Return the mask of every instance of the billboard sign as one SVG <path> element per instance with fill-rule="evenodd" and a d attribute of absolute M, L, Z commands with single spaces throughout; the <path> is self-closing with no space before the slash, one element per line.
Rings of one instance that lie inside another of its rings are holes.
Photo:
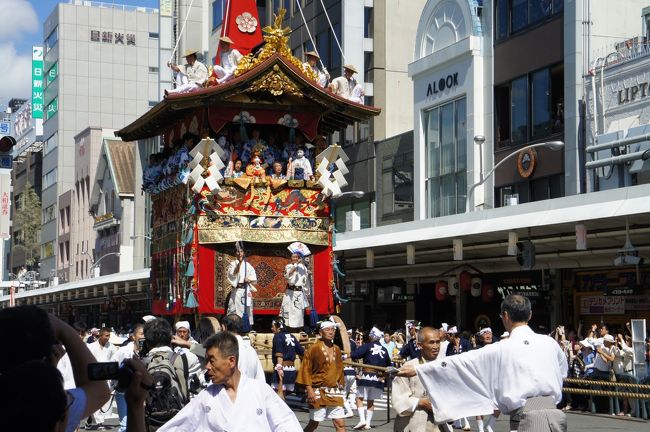
<path fill-rule="evenodd" d="M 32 115 L 34 119 L 43 119 L 43 105 L 44 101 L 43 96 L 43 77 L 44 73 L 43 68 L 43 47 L 33 46 L 32 69 L 32 108 L 33 112 Z"/>

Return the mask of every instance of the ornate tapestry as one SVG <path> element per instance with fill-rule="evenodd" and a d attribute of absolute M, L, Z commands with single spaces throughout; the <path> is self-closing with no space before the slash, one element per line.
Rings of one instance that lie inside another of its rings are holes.
<path fill-rule="evenodd" d="M 257 281 L 254 285 L 257 291 L 253 293 L 254 310 L 279 310 L 282 302 L 282 298 L 287 285 L 284 276 L 284 268 L 290 261 L 289 254 L 286 248 L 268 247 L 261 245 L 256 245 L 251 249 L 246 249 L 248 263 L 254 267 L 257 275 Z M 227 271 L 231 262 L 235 259 L 235 252 L 233 247 L 227 247 L 219 246 L 215 252 L 214 309 L 224 308 L 227 297 L 232 289 L 227 277 Z M 307 261 L 308 268 L 313 272 L 313 262 Z"/>

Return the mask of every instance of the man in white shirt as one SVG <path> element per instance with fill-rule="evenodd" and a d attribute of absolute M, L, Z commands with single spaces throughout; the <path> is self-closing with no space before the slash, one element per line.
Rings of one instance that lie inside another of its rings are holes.
<path fill-rule="evenodd" d="M 335 94 L 356 103 L 363 103 L 364 92 L 362 87 L 352 76 L 359 71 L 352 65 L 348 64 L 344 66 L 344 75 L 333 80 L 330 85 L 331 91 Z"/>
<path fill-rule="evenodd" d="M 609 334 L 605 334 L 602 339 L 603 340 L 597 339 L 595 344 L 596 348 L 596 355 L 594 361 L 594 368 L 592 378 L 597 379 L 609 380 L 610 376 L 610 372 L 612 369 L 612 363 L 615 358 L 613 351 L 615 340 L 613 336 Z"/>
<path fill-rule="evenodd" d="M 188 93 L 202 88 L 208 77 L 208 71 L 206 66 L 197 60 L 197 51 L 191 49 L 186 51 L 183 57 L 187 60 L 187 64 L 183 66 L 176 65 L 168 61 L 167 64 L 173 71 L 177 73 L 176 78 L 176 88 L 172 90 L 165 90 L 165 97 L 169 94 L 184 93 Z"/>
<path fill-rule="evenodd" d="M 252 326 L 253 322 L 253 304 L 252 293 L 256 291 L 255 287 L 251 285 L 257 281 L 256 273 L 254 267 L 246 260 L 244 248 L 237 246 L 236 259 L 231 262 L 228 269 L 227 276 L 232 288 L 228 301 L 228 313 L 234 313 L 241 317 L 247 312 L 250 325 Z"/>
<path fill-rule="evenodd" d="M 528 298 L 518 295 L 508 295 L 501 305 L 501 318 L 505 329 L 510 332 L 510 338 L 497 344 L 491 344 L 479 350 L 474 350 L 421 365 L 403 367 L 399 375 L 411 377 L 417 374 L 429 394 L 437 421 L 446 421 L 465 416 L 474 416 L 492 413 L 495 407 L 511 416 L 511 429 L 530 432 L 567 431 L 565 414 L 555 407 L 561 401 L 563 380 L 567 373 L 568 365 L 563 352 L 555 340 L 545 335 L 535 334 L 527 324 L 531 317 L 531 306 Z"/>
<path fill-rule="evenodd" d="M 302 331 L 304 324 L 304 311 L 307 306 L 307 282 L 308 270 L 305 265 L 301 262 L 301 256 L 296 253 L 291 253 L 291 263 L 286 265 L 284 274 L 287 284 L 280 311 L 280 315 L 284 320 L 285 324 L 290 328 Z"/>
<path fill-rule="evenodd" d="M 232 48 L 233 41 L 227 36 L 222 36 L 219 40 L 221 54 L 220 55 L 220 64 L 214 66 L 213 70 L 216 75 L 218 84 L 222 84 L 232 79 L 239 63 L 239 62 L 243 56 L 237 49 Z"/>
<path fill-rule="evenodd" d="M 268 385 L 249 378 L 238 370 L 239 352 L 239 344 L 236 337 L 228 332 L 222 332 L 212 336 L 205 342 L 206 352 L 206 365 L 212 384 L 189 403 L 172 419 L 157 431 L 162 432 L 231 431 L 247 431 L 300 432 L 302 429 L 295 415 L 290 409 Z"/>
<path fill-rule="evenodd" d="M 121 368 L 124 362 L 124 361 L 131 358 L 139 352 L 141 346 L 140 342 L 144 337 L 143 328 L 144 324 L 136 324 L 131 333 L 132 341 L 125 345 L 119 348 L 113 356 L 112 361 L 117 362 Z M 125 432 L 127 425 L 127 403 L 125 398 L 124 389 L 116 389 L 115 394 L 115 399 L 118 412 L 119 424 L 120 422 L 118 432 Z"/>
<path fill-rule="evenodd" d="M 111 328 L 103 327 L 100 331 L 98 338 L 96 341 L 88 345 L 88 348 L 95 358 L 97 362 L 110 362 L 117 349 L 109 340 L 111 335 Z M 105 418 L 105 414 L 110 406 L 110 401 L 108 401 L 106 405 L 98 410 L 92 415 L 93 419 L 96 423 L 98 428 L 102 428 Z"/>
<path fill-rule="evenodd" d="M 440 431 L 435 422 L 431 403 L 423 386 L 418 377 L 416 376 L 411 378 L 397 377 L 392 381 L 392 404 L 398 415 L 395 421 L 394 432 L 429 432 Z M 421 357 L 407 361 L 404 365 L 413 366 L 436 360 L 440 351 L 441 338 L 440 331 L 429 327 L 424 327 L 417 332 L 417 341 L 421 351 Z"/>
<path fill-rule="evenodd" d="M 310 51 L 304 54 L 307 61 L 303 63 L 303 67 L 307 69 L 311 69 L 316 76 L 316 81 L 320 87 L 327 87 L 328 81 L 330 80 L 330 76 L 326 68 L 321 71 L 317 65 L 317 64 L 320 59 L 319 55 L 314 51 Z"/>

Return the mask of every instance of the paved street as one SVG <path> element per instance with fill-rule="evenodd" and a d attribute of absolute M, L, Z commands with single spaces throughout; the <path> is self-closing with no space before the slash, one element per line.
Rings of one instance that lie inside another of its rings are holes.
<path fill-rule="evenodd" d="M 568 415 L 568 432 L 575 432 L 621 431 L 634 432 L 647 432 L 650 428 L 650 422 L 632 418 L 622 418 L 599 414 L 595 415 L 584 413 L 576 413 L 570 412 Z M 376 401 L 377 407 L 376 412 L 373 418 L 373 430 L 377 432 L 386 432 L 393 431 L 393 420 L 395 416 L 395 412 L 391 408 L 390 415 L 391 421 L 389 422 L 387 417 L 386 400 Z M 292 407 L 302 425 L 305 426 L 308 422 L 308 414 L 302 405 L 294 405 L 293 401 L 289 398 L 289 403 Z M 504 416 L 496 422 L 495 432 L 509 432 L 509 427 L 508 416 Z M 330 421 L 322 422 L 318 430 L 327 431 L 333 431 L 334 427 Z M 351 431 L 358 421 L 358 417 L 354 417 L 346 420 L 347 430 Z M 117 425 L 117 418 L 111 418 L 106 421 L 106 425 Z M 477 431 L 476 420 L 470 419 L 472 431 Z"/>

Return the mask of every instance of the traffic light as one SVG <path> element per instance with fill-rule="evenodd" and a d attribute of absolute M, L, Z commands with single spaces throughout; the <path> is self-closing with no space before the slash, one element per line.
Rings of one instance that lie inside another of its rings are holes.
<path fill-rule="evenodd" d="M 12 150 L 17 141 L 11 136 L 5 136 L 0 139 L 0 168 L 8 169 L 12 169 L 13 159 Z"/>
<path fill-rule="evenodd" d="M 516 243 L 517 249 L 517 256 L 516 258 L 522 270 L 532 270 L 535 265 L 535 248 L 534 244 L 530 241 L 522 241 Z"/>

